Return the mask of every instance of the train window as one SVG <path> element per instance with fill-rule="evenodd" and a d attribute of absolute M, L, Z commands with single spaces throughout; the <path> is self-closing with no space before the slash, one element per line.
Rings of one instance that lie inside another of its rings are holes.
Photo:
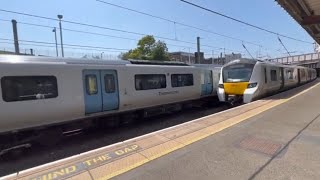
<path fill-rule="evenodd" d="M 172 74 L 171 77 L 171 83 L 172 87 L 178 87 L 189 86 L 193 86 L 194 83 L 192 82 L 194 81 L 193 78 L 193 74 Z"/>
<path fill-rule="evenodd" d="M 166 88 L 166 75 L 162 74 L 138 74 L 140 75 L 135 75 L 135 86 L 136 90 L 142 90 L 159 89 Z"/>
<path fill-rule="evenodd" d="M 301 71 L 301 76 L 300 74 L 302 80 L 303 77 L 304 79 L 305 77 L 305 72 L 303 68 Z"/>
<path fill-rule="evenodd" d="M 4 101 L 9 102 L 18 101 L 35 100 L 53 98 L 57 97 L 58 95 L 57 81 L 56 77 L 52 76 L 8 76 L 2 78 L 1 81 L 2 96 Z"/>
<path fill-rule="evenodd" d="M 293 79 L 293 74 L 292 70 L 288 70 L 287 73 L 288 80 L 289 79 Z"/>
<path fill-rule="evenodd" d="M 104 77 L 105 85 L 105 92 L 108 93 L 114 93 L 116 89 L 115 82 L 115 80 L 114 75 L 110 74 L 106 74 Z"/>
<path fill-rule="evenodd" d="M 250 79 L 255 65 L 253 64 L 232 64 L 234 65 L 229 65 L 223 68 L 223 82 L 248 82 Z"/>
<path fill-rule="evenodd" d="M 277 81 L 277 75 L 276 70 L 272 70 L 270 71 L 271 75 L 271 81 Z"/>
<path fill-rule="evenodd" d="M 93 95 L 98 93 L 97 83 L 97 79 L 96 75 L 92 74 L 88 75 L 86 75 L 86 86 L 87 94 L 89 95 Z"/>

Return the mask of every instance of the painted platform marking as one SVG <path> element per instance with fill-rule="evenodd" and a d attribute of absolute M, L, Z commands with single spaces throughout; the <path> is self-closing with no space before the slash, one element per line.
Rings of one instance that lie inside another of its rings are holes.
<path fill-rule="evenodd" d="M 30 178 L 30 180 L 50 180 L 66 178 L 71 177 L 82 172 L 112 161 L 115 159 L 122 158 L 125 156 L 132 154 L 138 150 L 142 149 L 141 147 L 135 144 L 131 145 L 129 145 L 123 148 L 118 149 L 114 151 L 111 151 L 95 157 L 79 162 L 75 163 L 75 164 L 55 169 L 37 176 Z"/>

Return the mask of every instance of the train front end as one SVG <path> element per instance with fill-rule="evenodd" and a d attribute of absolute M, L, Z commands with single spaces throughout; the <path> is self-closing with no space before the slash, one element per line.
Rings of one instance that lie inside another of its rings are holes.
<path fill-rule="evenodd" d="M 251 102 L 256 91 L 257 91 L 258 83 L 252 76 L 256 61 L 252 60 L 235 60 L 223 66 L 221 70 L 218 91 L 218 96 L 220 101 L 224 102 L 228 102 L 232 104 L 239 102 L 247 103 Z"/>

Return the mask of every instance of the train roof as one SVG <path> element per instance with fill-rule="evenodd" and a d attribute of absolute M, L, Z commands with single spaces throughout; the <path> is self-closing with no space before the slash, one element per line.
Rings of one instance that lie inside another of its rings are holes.
<path fill-rule="evenodd" d="M 221 68 L 222 66 L 223 65 L 209 64 L 193 64 L 191 65 L 199 68 Z"/>
<path fill-rule="evenodd" d="M 227 66 L 233 64 L 239 63 L 252 64 L 256 64 L 259 60 L 254 59 L 250 59 L 243 58 L 239 59 L 233 60 L 224 65 L 225 66 Z"/>
<path fill-rule="evenodd" d="M 241 59 L 234 60 L 224 65 L 225 66 L 227 66 L 231 64 L 241 63 L 252 64 L 260 63 L 265 64 L 274 65 L 284 67 L 290 67 L 294 68 L 295 67 L 306 68 L 302 66 L 292 65 L 288 65 L 275 62 L 266 61 L 254 59 L 247 59 L 243 58 Z"/>
<path fill-rule="evenodd" d="M 151 65 L 165 65 L 180 66 L 190 66 L 187 64 L 182 62 L 172 61 L 163 61 L 151 60 L 153 61 L 145 60 L 133 60 L 129 59 L 130 63 L 132 64 L 136 64 Z"/>
<path fill-rule="evenodd" d="M 167 61 L 162 61 L 134 60 L 103 60 L 95 59 L 73 58 L 68 58 L 54 57 L 34 56 L 12 55 L 0 55 L 0 63 L 11 63 L 20 64 L 18 63 L 25 64 L 68 64 L 89 65 L 153 65 L 174 66 L 189 66 L 189 65 L 181 62 Z"/>
<path fill-rule="evenodd" d="M 105 64 L 122 65 L 129 64 L 131 63 L 129 61 L 119 60 L 104 60 L 90 59 L 70 58 L 51 57 L 35 56 L 12 55 L 11 55 L 0 55 L 0 63 L 30 63 L 49 64 L 102 64 L 100 65 Z"/>

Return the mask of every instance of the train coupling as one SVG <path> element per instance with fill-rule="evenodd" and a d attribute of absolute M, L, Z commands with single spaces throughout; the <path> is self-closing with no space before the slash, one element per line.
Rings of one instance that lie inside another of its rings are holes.
<path fill-rule="evenodd" d="M 235 106 L 233 105 L 239 104 L 243 102 L 243 96 L 235 95 L 228 95 L 228 97 L 227 101 L 230 105 Z"/>

